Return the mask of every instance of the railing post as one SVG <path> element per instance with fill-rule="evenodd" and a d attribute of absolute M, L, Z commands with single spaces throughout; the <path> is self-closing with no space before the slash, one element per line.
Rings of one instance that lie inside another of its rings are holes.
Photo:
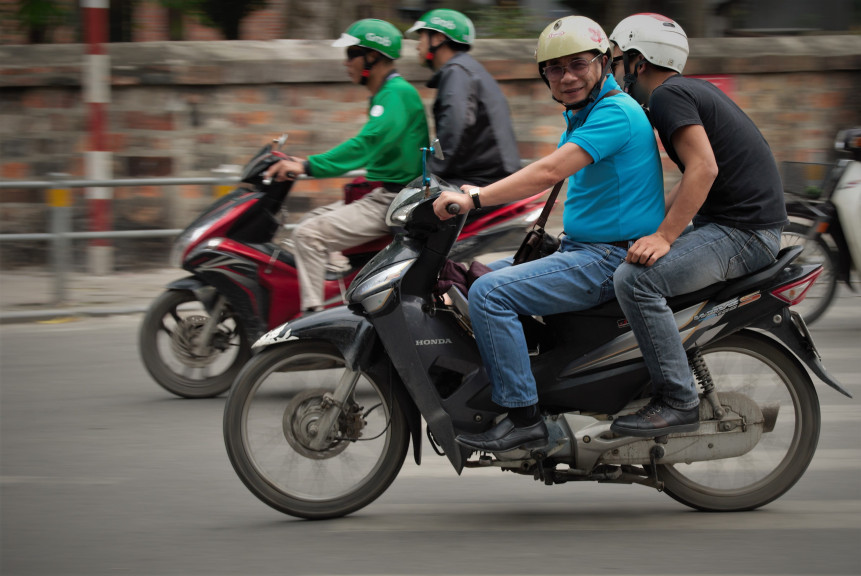
<path fill-rule="evenodd" d="M 69 240 L 67 235 L 71 230 L 71 190 L 61 182 L 69 175 L 60 173 L 53 173 L 48 176 L 56 181 L 56 185 L 48 191 L 48 204 L 50 208 L 50 224 L 52 239 L 51 261 L 54 272 L 54 303 L 59 304 L 66 300 L 67 271 L 70 253 L 68 244 Z"/>
<path fill-rule="evenodd" d="M 89 145 L 84 157 L 87 178 L 94 180 L 110 180 L 113 174 L 112 155 L 107 140 L 108 107 L 111 100 L 111 74 L 110 59 L 106 49 L 109 39 L 108 30 L 110 0 L 80 0 L 87 49 L 83 71 L 83 99 L 89 111 L 88 118 Z M 112 230 L 111 211 L 113 191 L 110 187 L 87 187 L 86 194 L 89 211 L 89 230 L 95 232 L 105 232 Z M 93 275 L 106 275 L 113 271 L 113 248 L 109 239 L 103 237 L 92 239 L 88 248 L 88 269 Z"/>

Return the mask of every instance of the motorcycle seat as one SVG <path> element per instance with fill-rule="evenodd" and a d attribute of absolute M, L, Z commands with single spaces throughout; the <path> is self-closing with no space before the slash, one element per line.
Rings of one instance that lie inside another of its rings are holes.
<path fill-rule="evenodd" d="M 246 244 L 251 248 L 260 252 L 266 255 L 270 258 L 275 255 L 278 262 L 295 270 L 296 266 L 295 258 L 293 254 L 286 250 L 279 244 L 268 242 L 260 244 Z M 350 266 L 344 270 L 327 270 L 325 276 L 325 281 L 336 281 L 345 276 L 354 270 L 363 266 L 373 256 L 374 252 L 350 252 L 344 251 L 350 262 Z"/>
<path fill-rule="evenodd" d="M 768 266 L 754 273 L 729 281 L 720 282 L 694 292 L 672 297 L 667 299 L 668 304 L 672 310 L 678 311 L 705 300 L 713 298 L 718 301 L 727 300 L 738 295 L 753 291 L 772 280 L 791 262 L 795 259 L 802 250 L 801 246 L 785 247 L 779 252 L 774 262 Z M 587 310 L 554 315 L 562 317 L 568 316 L 581 317 L 606 317 L 619 318 L 624 316 L 617 300 L 613 300 Z"/>

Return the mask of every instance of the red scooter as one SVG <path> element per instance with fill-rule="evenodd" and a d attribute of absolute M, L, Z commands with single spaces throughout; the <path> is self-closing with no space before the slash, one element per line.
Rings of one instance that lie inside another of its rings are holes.
<path fill-rule="evenodd" d="M 269 330 L 299 315 L 300 303 L 296 266 L 293 255 L 281 244 L 272 241 L 280 226 L 278 216 L 294 181 L 266 182 L 263 175 L 270 166 L 287 155 L 281 150 L 287 137 L 283 136 L 259 151 L 242 170 L 240 186 L 215 202 L 186 228 L 174 244 L 171 261 L 192 274 L 168 284 L 166 291 L 153 301 L 145 315 L 139 333 L 139 347 L 144 366 L 157 383 L 174 394 L 188 398 L 214 397 L 228 390 L 241 367 L 251 355 L 251 344 Z M 514 203 L 472 212 L 452 252 L 452 260 L 469 262 L 481 254 L 515 251 L 544 206 L 540 194 Z M 331 306 L 344 304 L 346 289 L 362 267 L 379 251 L 392 241 L 390 235 L 343 252 L 349 264 L 342 270 L 328 273 L 325 286 L 326 305 Z"/>

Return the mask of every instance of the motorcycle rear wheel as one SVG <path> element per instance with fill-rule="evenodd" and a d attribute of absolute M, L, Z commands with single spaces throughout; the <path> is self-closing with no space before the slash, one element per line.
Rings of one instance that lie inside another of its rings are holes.
<path fill-rule="evenodd" d="M 728 391 L 739 392 L 752 398 L 762 407 L 766 406 L 779 407 L 773 430 L 765 433 L 751 451 L 739 457 L 687 464 L 658 465 L 658 476 L 664 483 L 666 493 L 679 502 L 701 511 L 739 511 L 756 509 L 781 496 L 801 478 L 813 457 L 818 441 L 821 419 L 818 399 L 813 383 L 793 355 L 781 345 L 763 336 L 753 333 L 739 333 L 726 338 L 701 351 L 714 381 L 718 395 Z"/>
<path fill-rule="evenodd" d="M 267 505 L 285 514 L 308 519 L 322 519 L 344 516 L 371 503 L 385 491 L 397 475 L 404 461 L 409 443 L 409 430 L 404 412 L 392 388 L 385 366 L 377 366 L 360 375 L 354 391 L 342 407 L 337 422 L 329 432 L 324 446 L 315 448 L 312 444 L 319 433 L 316 424 L 323 411 L 327 396 L 334 391 L 345 371 L 344 360 L 337 350 L 325 343 L 296 341 L 257 354 L 242 370 L 225 404 L 223 428 L 226 447 L 232 466 L 248 489 Z"/>
<path fill-rule="evenodd" d="M 205 307 L 192 292 L 183 290 L 167 290 L 152 302 L 143 319 L 139 333 L 139 350 L 144 366 L 156 382 L 165 389 L 178 396 L 188 398 L 205 398 L 217 396 L 227 391 L 243 365 L 250 356 L 250 347 L 240 320 L 228 310 L 220 318 L 214 335 L 207 344 L 205 354 L 199 356 L 195 351 L 194 347 L 204 322 L 210 317 Z"/>
<path fill-rule="evenodd" d="M 807 240 L 806 235 L 810 227 L 797 222 L 792 222 L 783 231 L 781 238 L 781 248 L 792 246 L 803 246 L 803 251 L 796 263 L 801 264 L 819 264 L 823 265 L 823 271 L 812 287 L 808 291 L 803 301 L 792 308 L 801 314 L 806 324 L 810 325 L 822 316 L 831 304 L 835 296 L 837 287 L 837 280 L 836 269 L 831 249 L 825 240 L 821 237 L 817 237 L 813 240 Z"/>

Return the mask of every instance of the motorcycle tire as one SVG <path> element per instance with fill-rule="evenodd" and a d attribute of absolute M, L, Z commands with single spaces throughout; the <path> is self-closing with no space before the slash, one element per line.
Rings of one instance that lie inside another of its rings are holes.
<path fill-rule="evenodd" d="M 686 464 L 657 465 L 658 476 L 664 483 L 664 491 L 678 502 L 702 511 L 740 511 L 756 509 L 776 499 L 792 487 L 802 476 L 812 459 L 818 442 L 821 420 L 818 397 L 810 377 L 791 353 L 779 343 L 757 333 L 739 332 L 703 349 L 702 355 L 714 381 L 718 396 L 723 392 L 732 391 L 742 393 L 752 398 L 762 407 L 778 408 L 773 428 L 764 432 L 759 441 L 747 454 L 732 458 Z"/>
<path fill-rule="evenodd" d="M 146 312 L 139 331 L 139 349 L 144 366 L 156 382 L 169 392 L 184 398 L 207 398 L 221 395 L 229 389 L 241 368 L 251 355 L 250 346 L 240 320 L 228 310 L 222 314 L 213 337 L 208 340 L 206 354 L 199 355 L 194 349 L 198 336 L 209 316 L 204 306 L 191 291 L 177 290 L 168 290 L 155 299 Z"/>
<path fill-rule="evenodd" d="M 327 343 L 296 341 L 266 350 L 252 358 L 242 370 L 225 403 L 223 431 L 230 462 L 246 487 L 263 502 L 282 513 L 306 519 L 324 519 L 344 516 L 368 505 L 385 491 L 397 475 L 404 461 L 409 443 L 409 429 L 405 414 L 391 385 L 389 365 L 376 366 L 360 374 L 354 390 L 342 406 L 336 422 L 327 435 L 324 446 L 311 445 L 320 434 L 317 423 L 324 410 L 332 407 L 331 396 L 345 372 L 344 360 L 338 351 Z"/>
<path fill-rule="evenodd" d="M 823 265 L 823 271 L 812 287 L 808 291 L 803 301 L 792 308 L 801 314 L 807 325 L 811 325 L 823 315 L 830 306 L 835 297 L 837 288 L 837 280 L 835 260 L 832 250 L 826 241 L 821 237 L 816 237 L 813 241 L 806 238 L 809 227 L 797 222 L 792 222 L 783 231 L 781 238 L 781 248 L 789 246 L 804 246 L 803 251 L 796 263 L 801 264 L 819 264 Z"/>

